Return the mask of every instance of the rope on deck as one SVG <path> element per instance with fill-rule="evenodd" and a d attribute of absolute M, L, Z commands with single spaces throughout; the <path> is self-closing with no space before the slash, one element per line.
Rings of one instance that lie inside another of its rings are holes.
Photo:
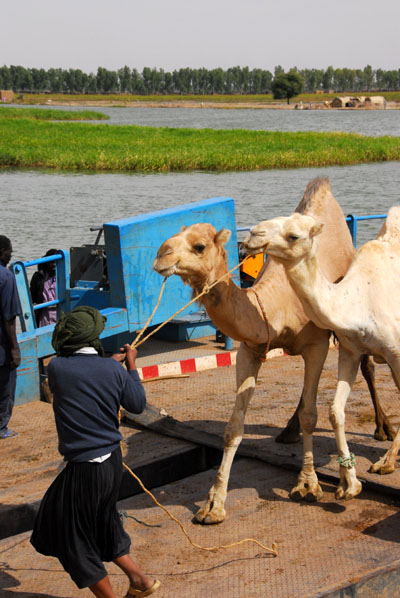
<path fill-rule="evenodd" d="M 271 548 L 267 547 L 257 540 L 252 538 L 246 538 L 239 541 L 224 545 L 219 545 L 211 547 L 204 547 L 192 541 L 188 533 L 183 525 L 166 507 L 159 503 L 155 496 L 145 487 L 139 477 L 123 462 L 123 465 L 132 476 L 137 480 L 143 491 L 149 495 L 156 504 L 159 507 L 174 521 L 178 524 L 187 539 L 193 547 L 205 551 L 214 552 L 220 549 L 225 549 L 242 544 L 246 542 L 250 542 L 254 543 L 266 551 L 276 556 L 278 555 L 276 543 L 272 544 Z"/>

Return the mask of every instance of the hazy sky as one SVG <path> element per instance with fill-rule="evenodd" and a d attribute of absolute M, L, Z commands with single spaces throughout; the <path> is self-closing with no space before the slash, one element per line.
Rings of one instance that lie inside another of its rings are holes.
<path fill-rule="evenodd" d="M 400 0 L 217 0 L 66 0 L 3 0 L 1 8 L 1 41 L 0 64 L 41 68 L 81 68 L 85 73 L 96 72 L 99 65 L 114 71 L 125 65 L 141 71 L 145 65 L 170 71 L 183 67 L 227 68 L 235 65 L 272 70 L 279 64 L 286 70 L 293 66 L 300 68 L 325 68 L 330 65 L 334 67 L 364 68 L 369 63 L 373 68 L 400 69 Z"/>

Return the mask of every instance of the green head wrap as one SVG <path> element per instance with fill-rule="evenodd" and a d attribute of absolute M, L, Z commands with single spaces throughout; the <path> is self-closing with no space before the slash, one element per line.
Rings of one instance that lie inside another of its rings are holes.
<path fill-rule="evenodd" d="M 69 314 L 63 312 L 57 322 L 52 335 L 52 344 L 56 352 L 57 356 L 67 356 L 84 347 L 93 347 L 102 357 L 104 353 L 99 337 L 104 328 L 106 318 L 95 308 L 87 306 L 75 307 Z"/>

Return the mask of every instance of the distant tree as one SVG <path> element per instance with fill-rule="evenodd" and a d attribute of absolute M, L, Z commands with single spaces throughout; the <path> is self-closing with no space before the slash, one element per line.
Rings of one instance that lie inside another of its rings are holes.
<path fill-rule="evenodd" d="M 369 64 L 364 68 L 363 72 L 364 76 L 364 88 L 365 90 L 369 90 L 373 87 L 374 75 L 372 68 Z"/>
<path fill-rule="evenodd" d="M 5 65 L 2 67 L 0 67 L 0 88 L 3 89 L 11 89 L 12 87 L 12 79 L 10 73 L 10 69 Z"/>
<path fill-rule="evenodd" d="M 168 95 L 173 93 L 173 81 L 172 74 L 169 72 L 165 72 L 164 75 L 164 85 L 163 89 L 164 93 Z"/>
<path fill-rule="evenodd" d="M 179 71 L 179 83 L 180 93 L 187 95 L 188 94 L 192 93 L 192 70 L 189 68 L 181 68 Z"/>
<path fill-rule="evenodd" d="M 334 70 L 332 66 L 329 66 L 326 70 L 324 74 L 322 79 L 322 83 L 323 89 L 327 92 L 333 88 L 334 88 Z"/>
<path fill-rule="evenodd" d="M 43 69 L 30 68 L 30 72 L 32 79 L 33 86 L 32 91 L 39 92 L 48 91 L 49 86 L 48 81 L 48 73 Z"/>
<path fill-rule="evenodd" d="M 211 93 L 214 94 L 224 94 L 224 72 L 222 68 L 217 68 L 210 71 Z"/>
<path fill-rule="evenodd" d="M 315 69 L 303 69 L 300 73 L 304 81 L 304 89 L 306 92 L 313 93 L 317 90 L 322 89 L 323 82 L 324 72 L 323 70 Z"/>
<path fill-rule="evenodd" d="M 253 69 L 250 73 L 250 93 L 256 94 L 260 94 L 262 91 L 262 71 L 263 70 L 255 68 L 257 69 Z"/>
<path fill-rule="evenodd" d="M 118 74 L 114 71 L 110 71 L 102 67 L 98 67 L 96 78 L 96 85 L 98 93 L 111 93 L 115 92 L 118 88 Z"/>
<path fill-rule="evenodd" d="M 96 94 L 97 90 L 97 82 L 96 77 L 93 73 L 89 73 L 86 84 L 85 93 L 90 94 Z"/>
<path fill-rule="evenodd" d="M 385 72 L 381 69 L 377 69 L 376 74 L 376 81 L 378 90 L 382 90 L 384 89 L 385 81 L 384 83 Z"/>
<path fill-rule="evenodd" d="M 208 93 L 208 70 L 203 67 L 203 68 L 198 69 L 198 93 L 203 95 L 207 93 Z"/>
<path fill-rule="evenodd" d="M 63 78 L 62 69 L 58 68 L 50 68 L 48 71 L 49 90 L 53 93 L 61 93 L 63 90 Z"/>
<path fill-rule="evenodd" d="M 304 85 L 303 79 L 300 74 L 292 70 L 287 73 L 281 73 L 275 76 L 272 82 L 272 91 L 274 99 L 282 99 L 286 98 L 288 105 L 291 98 L 294 97 L 302 92 Z"/>
<path fill-rule="evenodd" d="M 262 77 L 262 93 L 271 93 L 272 89 L 272 84 L 273 76 L 271 72 L 269 71 L 263 70 Z"/>
<path fill-rule="evenodd" d="M 132 69 L 131 76 L 131 87 L 132 93 L 142 95 L 146 94 L 145 93 L 145 88 L 142 76 L 140 74 L 137 70 L 138 69 Z"/>
<path fill-rule="evenodd" d="M 119 88 L 120 92 L 122 93 L 126 93 L 131 91 L 131 74 L 130 69 L 128 66 L 124 66 L 124 67 L 118 70 Z"/>
<path fill-rule="evenodd" d="M 227 73 L 226 84 L 228 87 L 228 93 L 234 93 L 239 94 L 243 93 L 242 82 L 242 78 L 241 67 L 236 66 L 228 69 Z"/>
<path fill-rule="evenodd" d="M 365 81 L 365 76 L 364 71 L 360 69 L 356 69 L 355 72 L 355 90 L 360 91 L 366 90 L 367 89 Z"/>
<path fill-rule="evenodd" d="M 20 66 L 11 65 L 10 70 L 11 84 L 13 91 L 17 92 L 20 91 L 29 91 L 33 89 L 33 84 L 32 77 L 28 69 L 24 67 Z"/>

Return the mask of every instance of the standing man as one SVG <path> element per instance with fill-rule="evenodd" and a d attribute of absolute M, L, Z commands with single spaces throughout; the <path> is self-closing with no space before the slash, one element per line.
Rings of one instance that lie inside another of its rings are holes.
<path fill-rule="evenodd" d="M 16 384 L 16 368 L 20 365 L 21 357 L 16 331 L 16 317 L 21 314 L 20 304 L 14 274 L 6 268 L 11 259 L 13 249 L 11 242 L 7 237 L 0 235 L 0 440 L 18 436 L 18 433 L 8 428 L 8 424 L 13 410 Z"/>

